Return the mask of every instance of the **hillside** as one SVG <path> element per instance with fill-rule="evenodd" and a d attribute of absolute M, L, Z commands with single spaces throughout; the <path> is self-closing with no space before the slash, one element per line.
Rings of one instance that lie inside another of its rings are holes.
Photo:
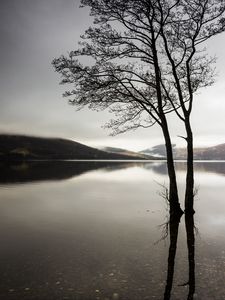
<path fill-rule="evenodd" d="M 114 153 L 119 154 L 126 155 L 134 157 L 139 157 L 141 159 L 148 159 L 150 160 L 155 159 L 157 158 L 146 154 L 138 153 L 140 152 L 135 152 L 128 150 L 120 148 L 112 147 L 103 147 L 102 150 L 110 153 Z"/>
<path fill-rule="evenodd" d="M 225 144 L 222 144 L 211 147 L 194 148 L 194 159 L 197 160 L 225 160 Z M 165 146 L 166 145 L 158 145 L 156 146 L 139 152 L 142 154 L 147 154 L 154 155 L 158 157 L 162 157 L 166 155 Z M 173 150 L 175 159 L 180 159 L 178 160 L 186 159 L 186 149 L 184 148 L 177 148 L 174 144 L 173 146 Z"/>
<path fill-rule="evenodd" d="M 17 135 L 8 135 L 2 134 L 0 137 L 0 160 L 43 160 L 52 159 L 50 160 L 59 159 L 144 159 L 139 156 L 131 156 L 123 154 L 110 153 L 103 151 L 84 145 L 80 143 L 69 140 L 57 138 L 46 138 L 36 137 Z"/>
<path fill-rule="evenodd" d="M 225 144 L 221 144 L 215 146 L 203 148 L 195 148 L 194 151 L 194 159 L 199 160 L 225 160 Z M 179 158 L 185 158 L 186 154 L 186 150 L 184 149 L 180 149 L 177 152 L 176 156 Z"/>
<path fill-rule="evenodd" d="M 10 135 L 2 134 L 0 137 L 0 161 L 9 160 L 34 160 L 85 159 L 93 159 L 120 160 L 149 159 L 149 160 L 164 159 L 166 154 L 164 145 L 158 145 L 148 149 L 146 149 L 137 153 L 135 152 L 119 148 L 110 147 L 106 147 L 101 150 L 93 148 L 77 142 L 65 139 L 55 138 L 46 138 L 17 135 Z M 225 144 L 221 144 L 216 146 L 203 148 L 194 148 L 194 160 L 225 160 Z M 179 160 L 186 158 L 186 148 L 178 148 L 173 144 L 174 157 Z"/>
<path fill-rule="evenodd" d="M 157 145 L 151 148 L 148 148 L 141 151 L 139 153 L 143 155 L 150 155 L 155 156 L 161 158 L 165 158 L 166 156 L 166 149 L 164 144 L 159 144 L 161 145 Z M 175 145 L 173 144 L 172 146 L 174 150 Z"/>

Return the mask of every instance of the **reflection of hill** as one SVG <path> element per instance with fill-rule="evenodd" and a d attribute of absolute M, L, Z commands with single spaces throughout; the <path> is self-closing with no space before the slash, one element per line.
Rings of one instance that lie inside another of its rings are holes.
<path fill-rule="evenodd" d="M 16 164 L 0 163 L 0 184 L 18 183 L 22 183 L 38 181 L 53 180 L 59 180 L 68 179 L 73 177 L 78 176 L 89 171 L 100 169 L 114 170 L 129 167 L 135 165 L 135 163 L 119 162 L 90 162 L 68 161 L 42 161 L 38 162 L 24 162 Z"/>
<path fill-rule="evenodd" d="M 195 169 L 199 171 L 200 172 L 206 172 L 217 173 L 223 175 L 225 175 L 225 162 L 203 162 L 205 163 L 199 162 L 195 162 Z"/>
<path fill-rule="evenodd" d="M 87 172 L 99 169 L 103 169 L 110 171 L 137 166 L 141 167 L 147 170 L 150 170 L 158 174 L 165 175 L 167 174 L 167 167 L 166 162 L 150 162 L 152 163 L 117 161 L 119 162 L 111 161 L 38 161 L 25 161 L 27 162 L 0 163 L 0 184 L 19 183 L 50 180 L 61 180 L 75 177 Z M 213 162 L 195 162 L 195 171 L 200 172 L 210 172 L 225 175 L 225 163 Z M 186 172 L 186 164 L 183 162 L 176 162 L 176 169 L 182 172 Z"/>
<path fill-rule="evenodd" d="M 214 173 L 222 175 L 225 175 L 225 162 L 211 161 L 212 162 L 194 162 L 194 167 L 195 171 L 200 172 L 207 172 Z M 144 163 L 142 164 L 144 168 L 153 170 L 155 172 L 162 175 L 166 175 L 167 173 L 167 167 L 166 162 L 160 162 L 158 163 L 151 163 L 153 164 Z M 177 171 L 186 172 L 186 163 L 184 162 L 176 162 L 175 165 L 175 167 Z"/>

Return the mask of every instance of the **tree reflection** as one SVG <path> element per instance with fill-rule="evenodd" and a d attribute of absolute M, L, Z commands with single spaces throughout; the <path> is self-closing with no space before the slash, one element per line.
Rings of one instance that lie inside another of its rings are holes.
<path fill-rule="evenodd" d="M 168 260 L 167 277 L 165 290 L 164 295 L 164 300 L 166 300 L 170 299 L 173 283 L 174 272 L 175 262 L 176 253 L 177 247 L 178 229 L 179 229 L 180 218 L 174 218 L 171 214 L 170 218 L 169 223 L 170 245 L 169 250 Z"/>
<path fill-rule="evenodd" d="M 168 300 L 171 298 L 171 294 L 173 285 L 174 272 L 175 268 L 175 262 L 177 246 L 179 227 L 181 217 L 179 218 L 175 218 L 172 216 L 170 216 L 169 225 L 170 242 L 168 259 L 167 276 L 165 289 L 164 294 L 164 300 Z M 195 245 L 194 222 L 194 218 L 193 214 L 185 214 L 185 224 L 187 240 L 188 258 L 189 271 L 189 275 L 188 282 L 181 285 L 184 286 L 188 285 L 189 287 L 187 299 L 192 300 L 194 296 L 195 290 Z"/>
<path fill-rule="evenodd" d="M 189 287 L 188 300 L 192 300 L 195 292 L 195 244 L 194 225 L 194 216 L 192 215 L 185 215 L 185 223 L 187 238 L 188 255 L 189 269 L 189 279 L 188 283 Z"/>

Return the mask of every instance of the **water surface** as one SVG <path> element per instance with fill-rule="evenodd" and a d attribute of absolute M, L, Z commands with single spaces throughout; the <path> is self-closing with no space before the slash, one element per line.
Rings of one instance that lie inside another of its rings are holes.
<path fill-rule="evenodd" d="M 171 282 L 171 300 L 186 299 L 193 285 L 190 281 L 190 268 L 192 272 L 191 277 L 194 281 L 193 299 L 225 300 L 225 162 L 195 162 L 196 173 L 195 180 L 198 191 L 195 201 L 194 229 L 191 225 L 188 235 L 192 246 L 188 248 L 184 216 L 181 222 L 173 227 L 173 236 L 167 232 L 169 219 L 167 202 L 160 196 L 162 186 L 167 184 L 166 166 L 164 162 L 134 163 L 92 162 L 69 162 L 43 163 L 27 163 L 10 166 L 1 166 L 0 185 L 0 267 L 1 271 L 0 292 L 0 299 L 56 299 L 115 299 L 167 299 L 164 294 Z M 181 162 L 176 164 L 181 203 L 183 207 L 183 199 L 185 175 L 185 165 Z M 171 245 L 176 247 L 174 262 L 167 259 L 171 253 Z M 192 230 L 195 234 L 195 241 L 191 235 Z M 171 266 L 175 268 L 171 277 Z"/>

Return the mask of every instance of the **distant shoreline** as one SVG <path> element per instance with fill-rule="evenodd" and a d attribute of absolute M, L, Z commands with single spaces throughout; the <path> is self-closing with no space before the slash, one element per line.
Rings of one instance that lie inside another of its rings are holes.
<path fill-rule="evenodd" d="M 151 152 L 152 149 L 147 149 L 145 153 L 143 151 L 139 152 L 135 152 L 124 149 L 107 147 L 103 150 L 96 149 L 74 141 L 60 138 L 48 138 L 19 135 L 14 135 L 0 134 L 0 161 L 12 161 L 10 162 L 19 161 L 60 161 L 64 160 L 71 161 L 136 161 L 166 161 L 165 153 L 163 152 L 165 147 L 164 145 L 160 145 L 153 147 L 153 151 Z M 225 144 L 221 144 L 213 147 L 205 148 L 194 148 L 194 161 L 225 161 Z M 186 155 L 185 149 L 174 148 L 174 161 L 185 161 Z"/>

